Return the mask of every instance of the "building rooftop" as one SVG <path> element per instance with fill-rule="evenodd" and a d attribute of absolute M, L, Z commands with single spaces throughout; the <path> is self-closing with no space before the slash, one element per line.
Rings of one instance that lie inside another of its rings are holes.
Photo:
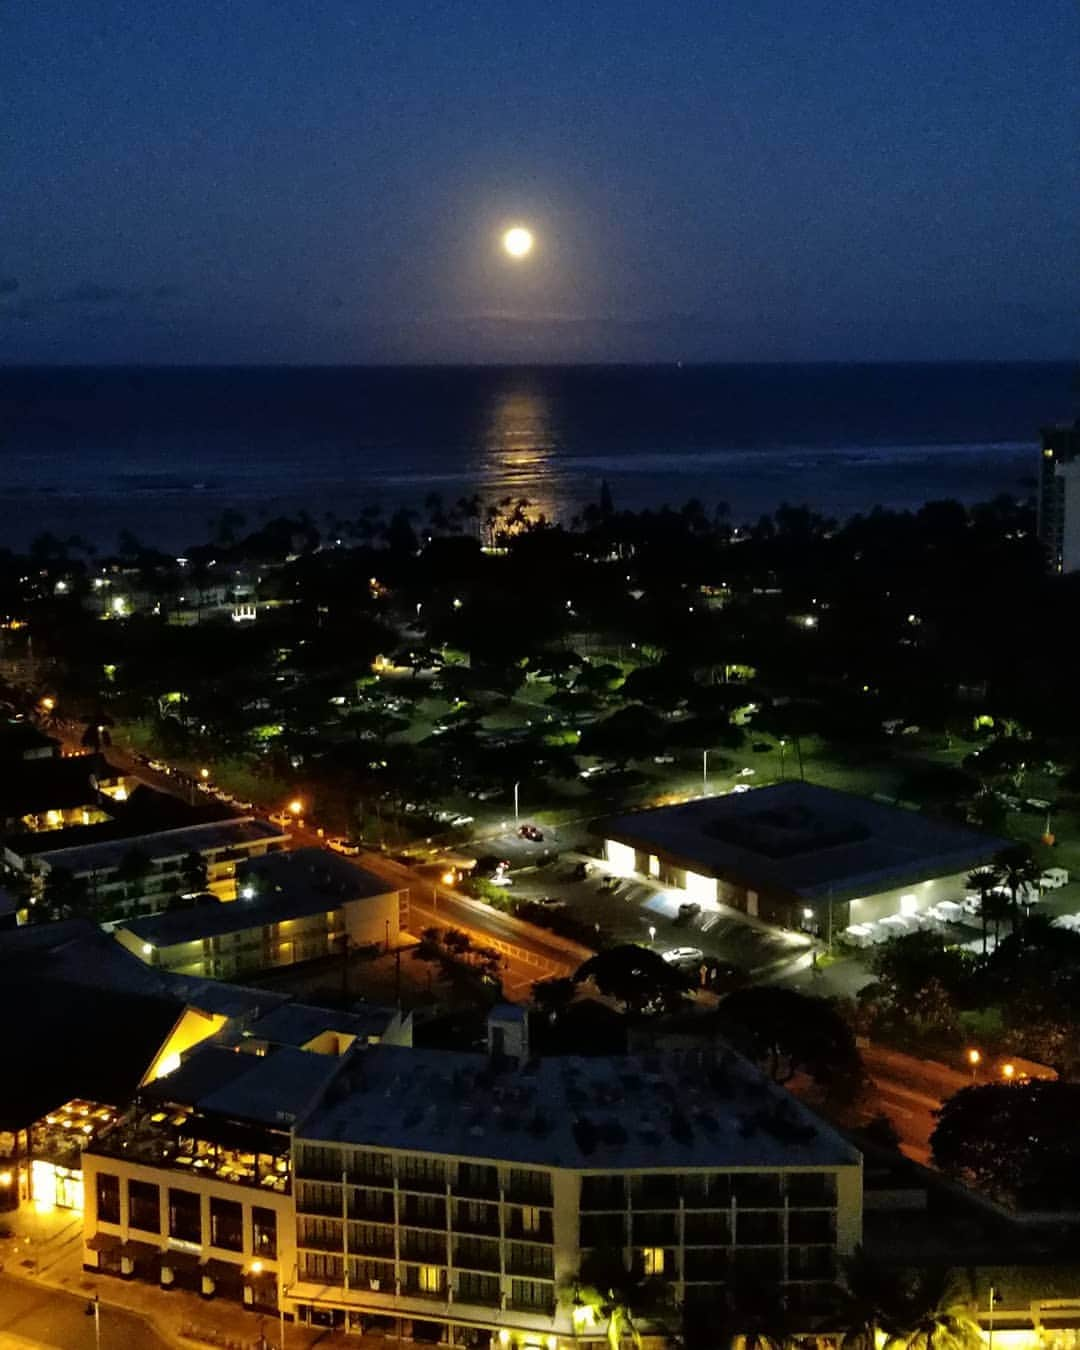
<path fill-rule="evenodd" d="M 0 1098 L 0 1129 L 20 1129 L 74 1098 L 120 1106 L 131 1098 L 184 1010 L 184 1001 L 175 996 L 106 989 L 62 980 L 43 980 L 39 962 L 10 958 L 0 960 L 0 1021 L 6 1029 L 4 1063 L 5 1085 Z"/>
<path fill-rule="evenodd" d="M 226 819 L 150 833 L 61 848 L 48 848 L 47 835 L 18 836 L 9 845 L 21 854 L 32 854 L 48 867 L 64 867 L 75 873 L 103 872 L 118 866 L 125 855 L 135 848 L 153 862 L 181 857 L 190 851 L 202 852 L 212 849 L 226 849 L 262 841 L 284 843 L 287 836 L 281 829 L 255 817 L 232 817 Z"/>
<path fill-rule="evenodd" d="M 17 770 L 0 776 L 0 819 L 7 819 L 54 810 L 66 810 L 96 804 L 98 793 L 92 779 L 108 779 L 116 775 L 100 755 L 33 759 L 19 765 Z"/>
<path fill-rule="evenodd" d="M 41 731 L 30 722 L 5 719 L 0 721 L 0 762 L 19 761 L 31 758 L 37 755 L 55 755 L 59 747 L 59 742 Z"/>
<path fill-rule="evenodd" d="M 295 1128 L 299 1139 L 576 1169 L 811 1167 L 859 1164 L 859 1152 L 734 1052 L 693 1051 L 680 1054 L 534 1060 L 521 1067 L 483 1055 L 407 1049 L 383 1045 L 351 1057 L 336 1095 Z"/>
<path fill-rule="evenodd" d="M 245 859 L 238 873 L 241 882 L 253 885 L 261 894 L 270 893 L 287 894 L 296 898 L 310 897 L 325 906 L 327 900 L 339 901 L 385 894 L 394 889 L 384 880 L 365 870 L 354 861 L 323 848 L 308 847 Z"/>
<path fill-rule="evenodd" d="M 128 932 L 150 946 L 164 948 L 300 918 L 338 908 L 344 902 L 388 893 L 387 883 L 351 866 L 350 889 L 345 891 L 335 885 L 324 890 L 313 884 L 304 884 L 258 895 L 254 898 L 222 903 L 204 904 L 124 921 L 117 925 L 118 929 Z M 298 880 L 303 880 L 303 874 L 297 872 Z M 245 880 L 252 874 L 246 871 Z"/>
<path fill-rule="evenodd" d="M 174 1072 L 151 1083 L 142 1092 L 143 1101 L 184 1105 L 202 1113 L 224 1117 L 236 1121 L 287 1130 L 295 1119 L 311 1109 L 341 1065 L 340 1059 L 291 1047 L 277 1048 L 264 1056 L 216 1046 L 200 1046 Z"/>
<path fill-rule="evenodd" d="M 365 1044 L 379 1040 L 398 1016 L 396 1009 L 373 1006 L 352 1012 L 338 1011 L 300 1003 L 286 1003 L 251 1023 L 247 1030 L 252 1038 L 272 1045 L 304 1048 L 328 1032 L 357 1039 Z"/>
<path fill-rule="evenodd" d="M 853 898 L 978 866 L 1007 844 L 1003 839 L 833 789 L 802 782 L 786 782 L 754 790 L 627 814 L 598 821 L 592 828 L 602 836 L 666 858 L 697 873 L 812 900 Z"/>
<path fill-rule="evenodd" d="M 67 983 L 97 990 L 173 998 L 204 1012 L 224 1016 L 244 1026 L 289 1000 L 285 995 L 214 980 L 165 972 L 144 963 L 89 920 L 74 919 L 0 932 L 0 970 L 9 959 L 17 969 L 33 970 L 39 999 L 45 1000 L 53 983 Z"/>

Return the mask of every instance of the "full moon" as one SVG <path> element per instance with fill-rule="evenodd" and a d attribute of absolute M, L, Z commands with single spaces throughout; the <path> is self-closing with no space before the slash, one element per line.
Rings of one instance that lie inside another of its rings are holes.
<path fill-rule="evenodd" d="M 507 254 L 514 258 L 522 258 L 526 256 L 532 251 L 534 244 L 534 236 L 530 230 L 521 226 L 515 226 L 505 231 L 502 238 L 503 247 Z"/>

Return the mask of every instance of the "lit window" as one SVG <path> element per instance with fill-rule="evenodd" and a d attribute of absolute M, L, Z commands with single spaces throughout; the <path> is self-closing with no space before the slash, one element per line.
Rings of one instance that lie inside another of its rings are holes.
<path fill-rule="evenodd" d="M 540 1231 L 540 1211 L 538 1207 L 532 1206 L 524 1206 L 521 1211 L 522 1217 L 522 1228 L 524 1232 L 534 1233 Z"/>
<path fill-rule="evenodd" d="M 644 1274 L 648 1276 L 659 1276 L 664 1273 L 665 1265 L 665 1250 L 661 1248 L 645 1248 L 643 1252 Z"/>
<path fill-rule="evenodd" d="M 426 1293 L 441 1293 L 441 1268 L 434 1265 L 421 1265 L 419 1269 L 419 1289 Z"/>

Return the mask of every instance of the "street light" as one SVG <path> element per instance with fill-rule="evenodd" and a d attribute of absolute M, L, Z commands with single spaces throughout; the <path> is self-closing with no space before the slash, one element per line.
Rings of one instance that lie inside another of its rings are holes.
<path fill-rule="evenodd" d="M 1007 1081 L 1012 1081 L 1016 1074 L 1015 1066 L 1010 1062 L 1006 1062 L 1002 1067 L 1001 1071 L 1003 1078 Z"/>
<path fill-rule="evenodd" d="M 303 808 L 303 802 L 298 798 L 291 801 L 288 806 L 288 810 L 296 817 L 298 817 L 302 814 Z"/>
<path fill-rule="evenodd" d="M 981 1061 L 981 1054 L 978 1049 L 972 1048 L 967 1051 L 967 1058 L 972 1070 L 972 1081 L 974 1082 L 976 1078 L 977 1067 Z"/>
<path fill-rule="evenodd" d="M 785 777 L 785 751 L 787 742 L 786 738 L 780 738 L 778 742 L 780 753 L 780 772 L 781 782 Z"/>
<path fill-rule="evenodd" d="M 708 751 L 706 748 L 703 752 L 703 796 L 708 796 Z"/>
<path fill-rule="evenodd" d="M 209 768 L 203 767 L 199 771 L 201 780 L 204 782 L 208 781 L 210 776 Z"/>
<path fill-rule="evenodd" d="M 656 934 L 657 931 L 655 926 L 650 925 L 648 929 L 649 937 L 651 942 L 655 942 Z"/>
<path fill-rule="evenodd" d="M 514 815 L 515 823 L 517 823 L 519 819 L 519 792 L 520 782 L 515 782 L 513 786 L 514 804 Z"/>

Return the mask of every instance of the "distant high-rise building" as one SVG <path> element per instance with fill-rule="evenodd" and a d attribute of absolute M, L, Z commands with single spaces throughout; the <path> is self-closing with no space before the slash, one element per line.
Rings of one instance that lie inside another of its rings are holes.
<path fill-rule="evenodd" d="M 1061 424 L 1041 429 L 1041 467 L 1038 502 L 1038 532 L 1053 571 L 1060 573 L 1080 569 L 1080 419 L 1072 424 Z"/>

